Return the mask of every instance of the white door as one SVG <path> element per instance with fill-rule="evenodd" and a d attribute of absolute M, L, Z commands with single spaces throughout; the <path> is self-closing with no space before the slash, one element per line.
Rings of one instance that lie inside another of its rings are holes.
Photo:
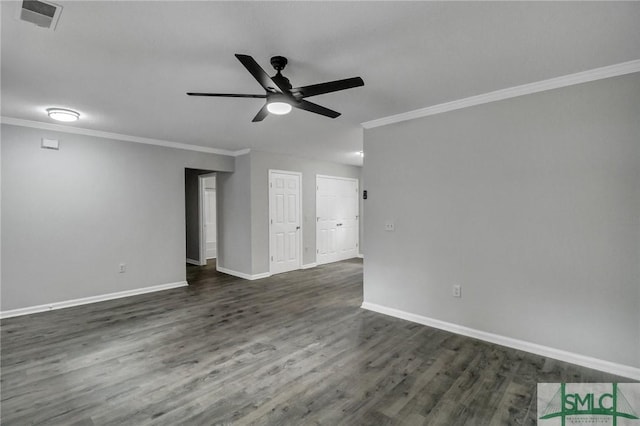
<path fill-rule="evenodd" d="M 277 171 L 269 170 L 270 236 L 270 272 L 274 274 L 299 269 L 301 265 L 301 174 L 295 172 Z"/>
<path fill-rule="evenodd" d="M 205 197 L 205 232 L 206 258 L 209 259 L 216 258 L 216 194 L 216 190 L 211 188 L 205 188 L 204 193 Z"/>
<path fill-rule="evenodd" d="M 359 235 L 359 218 L 358 179 L 353 179 L 323 176 L 317 176 L 316 209 L 316 242 L 317 246 L 316 263 L 323 264 L 356 257 L 358 253 Z"/>

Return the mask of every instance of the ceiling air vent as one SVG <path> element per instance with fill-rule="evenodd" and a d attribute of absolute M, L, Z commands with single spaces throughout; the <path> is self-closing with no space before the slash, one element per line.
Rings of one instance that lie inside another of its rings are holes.
<path fill-rule="evenodd" d="M 28 22 L 54 31 L 62 9 L 62 6 L 47 2 L 35 0 L 24 0 L 21 2 L 21 6 L 17 11 L 17 19 Z"/>

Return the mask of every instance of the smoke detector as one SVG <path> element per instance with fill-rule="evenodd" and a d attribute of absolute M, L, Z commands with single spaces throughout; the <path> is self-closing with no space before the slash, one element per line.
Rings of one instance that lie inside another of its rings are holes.
<path fill-rule="evenodd" d="M 62 8 L 61 6 L 49 2 L 38 0 L 24 0 L 20 2 L 20 7 L 17 9 L 16 18 L 20 20 L 34 24 L 40 27 L 52 30 L 55 30 Z"/>

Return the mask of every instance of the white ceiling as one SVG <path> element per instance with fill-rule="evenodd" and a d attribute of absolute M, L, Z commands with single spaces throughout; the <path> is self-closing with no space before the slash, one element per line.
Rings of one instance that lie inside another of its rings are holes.
<path fill-rule="evenodd" d="M 49 122 L 43 110 L 54 105 L 79 110 L 83 116 L 76 127 L 232 150 L 249 148 L 359 165 L 358 151 L 362 150 L 362 122 L 483 93 L 640 58 L 640 2 L 196 2 L 103 2 L 59 1 L 63 9 L 56 31 L 44 30 L 14 18 L 19 2 L 2 2 L 1 41 L 1 115 L 6 117 Z M 281 117 L 270 116 L 260 123 L 250 122 L 264 101 L 257 99 L 192 98 L 185 95 L 187 91 L 264 93 L 259 85 L 236 59 L 234 53 L 250 54 L 271 75 L 270 56 L 285 55 L 290 61 L 284 73 L 295 87 L 354 76 L 362 76 L 365 87 L 315 97 L 310 100 L 343 113 L 335 120 L 298 110 Z"/>

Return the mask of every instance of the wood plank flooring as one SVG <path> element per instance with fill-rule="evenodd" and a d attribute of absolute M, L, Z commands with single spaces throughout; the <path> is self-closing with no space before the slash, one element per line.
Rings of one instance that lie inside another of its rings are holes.
<path fill-rule="evenodd" d="M 188 287 L 50 312 L 1 320 L 1 420 L 3 425 L 247 425 L 534 425 L 536 417 L 536 382 L 630 381 L 625 379 L 362 310 L 362 262 L 356 259 L 250 282 L 216 272 L 214 266 L 188 268 Z"/>

